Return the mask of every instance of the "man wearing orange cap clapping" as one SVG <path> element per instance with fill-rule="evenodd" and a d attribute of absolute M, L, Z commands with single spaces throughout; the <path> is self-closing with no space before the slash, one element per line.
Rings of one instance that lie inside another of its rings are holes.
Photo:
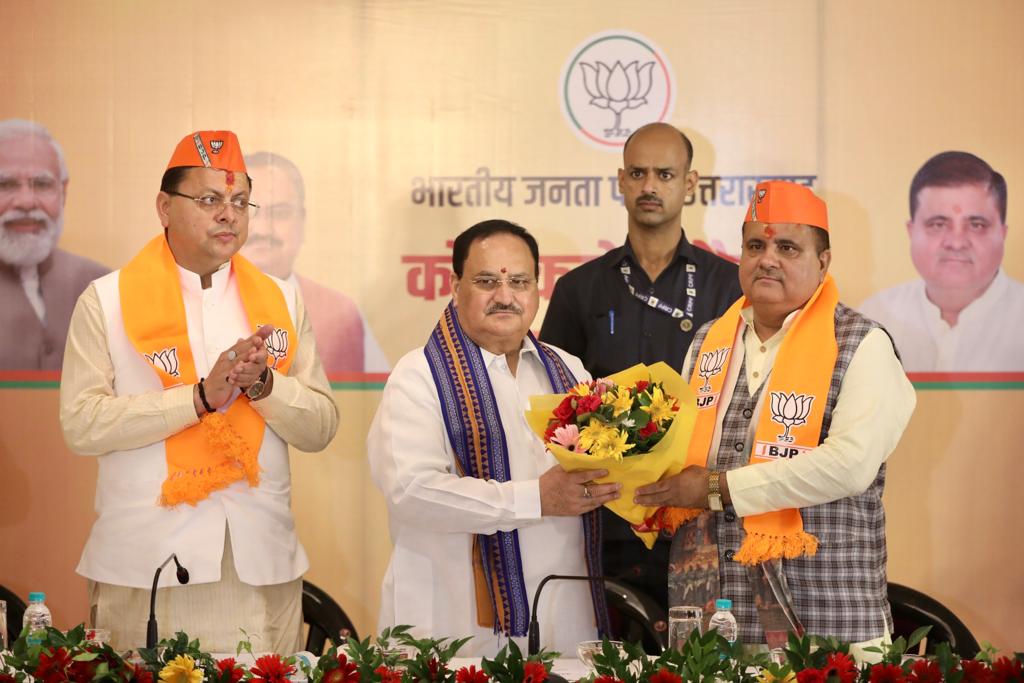
<path fill-rule="evenodd" d="M 673 542 L 671 596 L 713 610 L 715 598 L 730 598 L 743 644 L 779 646 L 790 631 L 829 636 L 860 644 L 888 637 L 893 625 L 887 600 L 885 521 L 881 498 L 887 457 L 896 446 L 913 410 L 916 397 L 885 330 L 839 302 L 838 288 L 828 272 L 831 259 L 826 204 L 804 185 L 771 180 L 757 185 L 744 224 L 739 276 L 744 296 L 721 317 L 701 327 L 692 344 L 685 365 L 698 400 L 698 417 L 686 457 L 688 466 L 678 475 L 638 489 L 637 503 L 664 507 L 657 517 L 665 528 L 679 525 Z"/>
<path fill-rule="evenodd" d="M 321 451 L 335 435 L 338 417 L 301 299 L 293 286 L 265 275 L 237 253 L 247 238 L 249 218 L 258 207 L 250 202 L 251 185 L 236 136 L 228 131 L 199 131 L 180 141 L 164 174 L 155 205 L 164 230 L 121 269 L 94 281 L 79 298 L 71 320 L 61 382 L 61 423 L 68 445 L 79 454 L 99 456 L 95 522 L 76 571 L 89 579 L 90 619 L 95 626 L 110 629 L 115 649 L 137 648 L 145 643 L 150 588 L 155 570 L 173 553 L 190 574 L 188 586 L 179 586 L 173 571 L 162 574 L 155 610 L 163 637 L 183 629 L 208 651 L 233 652 L 244 628 L 258 650 L 292 653 L 301 645 L 301 577 L 310 564 L 295 532 L 290 507 L 289 443 L 303 451 Z"/>

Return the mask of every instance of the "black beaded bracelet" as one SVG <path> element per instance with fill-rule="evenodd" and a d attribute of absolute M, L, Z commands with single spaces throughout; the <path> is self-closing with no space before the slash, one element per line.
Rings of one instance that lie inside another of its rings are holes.
<path fill-rule="evenodd" d="M 205 393 L 204 386 L 204 382 L 205 378 L 201 378 L 198 384 L 199 397 L 205 409 L 209 413 L 217 412 L 211 407 L 207 400 Z"/>

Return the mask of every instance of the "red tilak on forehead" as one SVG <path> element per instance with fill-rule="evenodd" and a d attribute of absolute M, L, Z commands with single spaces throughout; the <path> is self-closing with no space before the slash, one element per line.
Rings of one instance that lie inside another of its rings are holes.
<path fill-rule="evenodd" d="M 500 268 L 500 270 L 501 273 L 506 273 L 507 271 L 508 270 L 504 267 Z"/>
<path fill-rule="evenodd" d="M 962 208 L 958 205 L 954 205 L 953 208 L 954 213 L 958 214 L 962 213 Z"/>
<path fill-rule="evenodd" d="M 763 232 L 765 237 L 770 239 L 774 236 L 775 232 L 773 228 L 772 228 L 770 224 L 765 224 Z"/>
<path fill-rule="evenodd" d="M 226 183 L 229 188 L 233 186 L 235 181 L 235 175 L 233 171 L 226 171 Z"/>

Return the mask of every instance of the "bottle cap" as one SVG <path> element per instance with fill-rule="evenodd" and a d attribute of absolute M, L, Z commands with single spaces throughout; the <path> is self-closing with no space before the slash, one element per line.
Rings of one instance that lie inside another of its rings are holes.
<path fill-rule="evenodd" d="M 717 610 L 726 610 L 731 609 L 732 605 L 732 601 L 729 599 L 720 599 L 716 599 L 715 606 Z"/>
<path fill-rule="evenodd" d="M 29 602 L 41 602 L 45 601 L 45 592 L 29 592 Z"/>

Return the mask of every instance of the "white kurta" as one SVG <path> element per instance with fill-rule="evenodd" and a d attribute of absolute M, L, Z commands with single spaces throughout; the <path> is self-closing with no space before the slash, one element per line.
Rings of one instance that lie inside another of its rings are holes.
<path fill-rule="evenodd" d="M 511 374 L 505 358 L 482 350 L 508 445 L 512 481 L 501 483 L 457 475 L 454 452 L 445 429 L 440 401 L 422 348 L 404 355 L 390 376 L 368 436 L 368 453 L 373 479 L 384 494 L 389 510 L 393 552 L 382 586 L 379 628 L 400 624 L 414 625 L 415 633 L 437 637 L 474 637 L 459 653 L 464 656 L 494 655 L 507 640 L 477 625 L 471 552 L 474 535 L 518 529 L 526 589 L 531 602 L 539 580 L 551 573 L 586 575 L 582 521 L 579 517 L 542 517 L 538 478 L 556 463 L 527 425 L 524 414 L 531 395 L 553 393 L 536 348 L 527 339 L 521 352 L 516 377 Z M 550 582 L 544 589 L 538 610 L 542 646 L 573 657 L 578 641 L 596 638 L 596 625 L 587 582 Z M 578 359 L 556 349 L 580 381 L 590 378 Z M 525 638 L 515 640 L 525 649 Z"/>
<path fill-rule="evenodd" d="M 907 372 L 1024 372 L 1024 284 L 1009 278 L 1001 269 L 986 291 L 960 312 L 957 324 L 952 327 L 942 319 L 940 309 L 927 298 L 924 281 L 920 280 L 902 284 L 882 291 L 866 299 L 858 310 L 883 325 L 893 337 Z"/>

